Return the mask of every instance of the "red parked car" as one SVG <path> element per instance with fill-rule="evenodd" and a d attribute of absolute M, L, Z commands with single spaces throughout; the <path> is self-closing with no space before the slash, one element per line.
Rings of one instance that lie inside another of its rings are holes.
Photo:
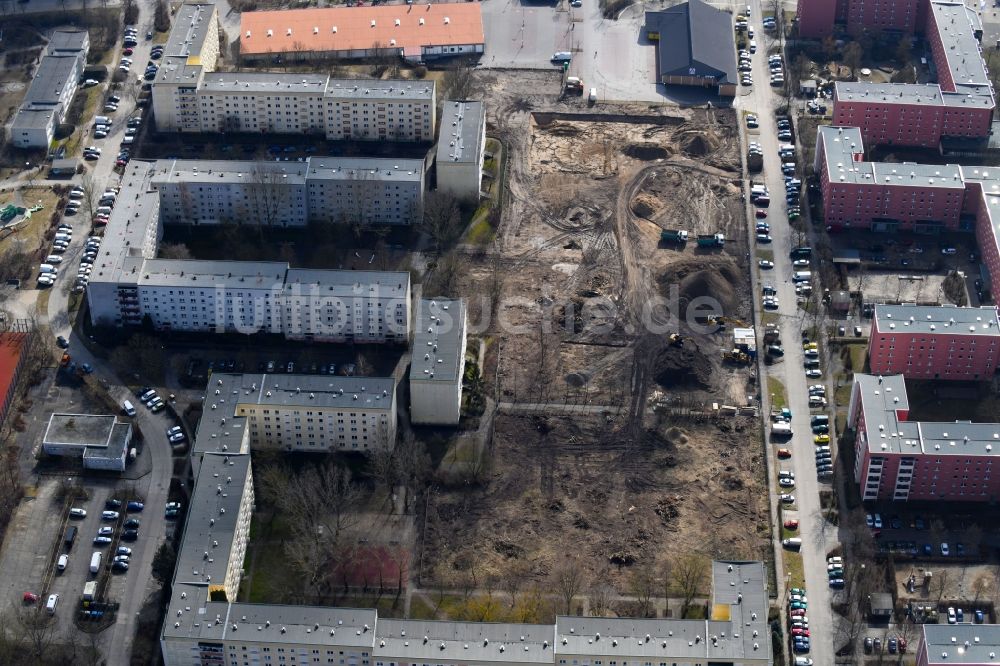
<path fill-rule="evenodd" d="M 123 55 L 127 56 L 131 56 L 134 52 L 132 48 L 125 48 L 123 51 Z"/>
<path fill-rule="evenodd" d="M 23 592 L 23 602 L 27 604 L 32 604 L 37 602 L 39 598 L 37 594 L 29 591 Z"/>
<path fill-rule="evenodd" d="M 755 213 L 756 217 L 760 219 L 767 218 L 768 214 L 766 210 L 758 209 L 757 209 Z"/>
<path fill-rule="evenodd" d="M 777 450 L 777 454 L 779 458 L 784 459 L 791 458 L 792 454 L 791 450 L 786 448 L 781 448 Z"/>
<path fill-rule="evenodd" d="M 809 637 L 810 633 L 808 629 L 795 628 L 791 629 L 792 636 L 798 636 Z"/>
<path fill-rule="evenodd" d="M 799 525 L 799 521 L 794 519 L 784 520 L 784 527 L 788 529 L 793 530 L 798 529 Z"/>

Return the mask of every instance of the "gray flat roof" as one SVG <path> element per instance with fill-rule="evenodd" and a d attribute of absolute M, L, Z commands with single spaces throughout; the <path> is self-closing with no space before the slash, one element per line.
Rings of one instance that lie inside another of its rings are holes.
<path fill-rule="evenodd" d="M 203 46 L 216 11 L 215 5 L 208 3 L 185 3 L 174 13 L 173 24 L 164 48 L 164 56 L 180 56 L 184 57 L 200 55 Z"/>
<path fill-rule="evenodd" d="M 556 652 L 560 655 L 599 655 L 651 661 L 665 659 L 730 660 L 734 659 L 770 661 L 770 634 L 767 623 L 768 601 L 764 568 L 761 562 L 733 562 L 717 561 L 712 564 L 713 583 L 712 618 L 705 620 L 606 618 L 559 616 L 556 621 Z"/>
<path fill-rule="evenodd" d="M 975 35 L 977 18 L 970 19 L 970 12 L 962 2 L 950 2 L 937 1 L 929 3 L 932 16 L 937 27 L 942 44 L 944 57 L 951 76 L 955 84 L 976 85 L 989 92 L 990 81 L 981 52 L 980 44 Z"/>
<path fill-rule="evenodd" d="M 331 376 L 327 375 L 247 374 L 241 376 L 239 394 L 232 397 L 240 410 L 255 406 L 293 406 L 327 408 L 388 410 L 392 408 L 396 381 L 392 378 Z M 213 373 L 213 382 L 217 379 Z"/>
<path fill-rule="evenodd" d="M 920 626 L 923 634 L 923 641 L 927 654 L 927 664 L 979 664 L 996 663 L 1000 648 L 1000 625 L 992 624 L 960 624 L 950 625 L 924 624 Z"/>
<path fill-rule="evenodd" d="M 440 135 L 437 147 L 437 163 L 475 163 L 479 158 L 485 122 L 485 107 L 481 101 L 456 101 L 448 100 L 443 103 Z"/>
<path fill-rule="evenodd" d="M 225 93 L 243 90 L 258 92 L 313 92 L 330 97 L 349 99 L 376 99 L 427 100 L 434 99 L 435 81 L 421 81 L 362 79 L 332 79 L 327 75 L 272 72 L 212 72 L 204 74 L 201 90 L 206 93 Z"/>
<path fill-rule="evenodd" d="M 89 35 L 87 31 L 79 30 L 57 30 L 52 33 L 47 46 L 47 53 L 82 51 L 85 46 L 89 44 Z"/>
<path fill-rule="evenodd" d="M 12 130 L 21 129 L 29 129 L 46 128 L 51 125 L 56 111 L 55 106 L 44 108 L 23 108 L 19 109 L 12 122 Z"/>
<path fill-rule="evenodd" d="M 132 427 L 130 423 L 122 423 L 116 422 L 113 427 L 106 447 L 87 447 L 84 452 L 84 460 L 100 459 L 105 460 L 121 460 L 130 441 Z"/>
<path fill-rule="evenodd" d="M 192 260 L 149 259 L 144 262 L 142 272 L 137 281 L 138 285 L 157 286 L 169 286 L 193 288 L 212 288 L 221 287 L 253 289 L 270 289 L 280 286 L 288 267 L 286 263 L 276 262 L 224 261 Z"/>
<path fill-rule="evenodd" d="M 258 184 L 263 182 L 269 184 L 304 184 L 309 162 L 248 160 L 158 160 L 155 167 L 156 172 L 152 179 L 153 186 L 174 182 L 228 184 L 237 183 Z"/>
<path fill-rule="evenodd" d="M 224 160 L 160 160 L 156 162 L 156 173 L 152 180 L 154 186 L 173 182 L 219 184 L 245 183 L 252 185 L 260 183 L 290 185 L 303 185 L 310 181 L 337 180 L 420 182 L 422 175 L 423 160 L 417 159 L 342 157 L 310 157 L 300 161 Z"/>
<path fill-rule="evenodd" d="M 820 126 L 818 130 L 818 140 L 823 142 L 827 172 L 832 183 L 851 183 L 890 186 L 965 189 L 961 166 L 953 165 L 935 165 L 911 163 L 891 163 L 859 161 L 854 158 L 863 154 L 864 148 L 860 129 L 856 127 Z"/>
<path fill-rule="evenodd" d="M 38 104 L 57 104 L 60 100 L 60 94 L 64 91 L 67 81 L 76 78 L 80 55 L 46 55 L 41 60 L 23 100 L 22 106 Z"/>
<path fill-rule="evenodd" d="M 50 417 L 43 439 L 43 444 L 55 444 L 81 446 L 92 446 L 104 447 L 108 446 L 116 420 L 114 415 L 100 415 L 61 413 L 53 413 Z"/>
<path fill-rule="evenodd" d="M 937 455 L 1000 455 L 1000 423 L 904 421 L 897 416 L 899 411 L 909 412 L 909 405 L 903 375 L 878 376 L 863 374 L 854 374 L 855 385 L 860 389 L 860 397 L 865 419 L 865 433 L 869 451 L 873 454 L 886 453 L 898 453 L 912 455 L 932 454 Z"/>
<path fill-rule="evenodd" d="M 328 181 L 353 181 L 420 182 L 423 176 L 423 159 L 334 157 L 313 157 L 305 159 L 308 170 L 306 178 L 309 182 Z"/>
<path fill-rule="evenodd" d="M 554 664 L 555 632 L 553 625 L 412 620 L 380 618 L 376 629 L 377 655 L 381 661 L 399 660 L 406 662 L 436 662 L 442 660 L 475 663 L 504 662 Z"/>
<path fill-rule="evenodd" d="M 452 382 L 456 379 L 462 360 L 463 343 L 466 332 L 466 309 L 463 299 L 421 299 L 417 305 L 410 373 L 410 381 L 437 381 Z"/>
<path fill-rule="evenodd" d="M 174 578 L 175 583 L 187 583 L 203 585 L 220 585 L 224 583 L 237 523 L 240 519 L 240 506 L 250 464 L 250 455 L 235 452 L 219 453 L 210 452 L 202 454 L 178 555 Z M 192 611 L 188 620 L 197 619 L 197 615 Z M 175 619 L 173 615 L 167 621 Z"/>
<path fill-rule="evenodd" d="M 880 332 L 885 333 L 892 331 L 931 334 L 957 334 L 1000 337 L 1000 322 L 998 318 L 996 306 L 988 307 L 926 306 L 910 304 L 900 305 L 876 305 L 874 319 Z"/>
<path fill-rule="evenodd" d="M 835 99 L 845 101 L 870 102 L 874 101 L 888 103 L 942 105 L 942 92 L 940 86 L 936 84 L 869 83 L 865 82 L 845 82 L 837 81 L 834 85 Z"/>
<path fill-rule="evenodd" d="M 399 271 L 362 271 L 315 269 L 295 269 L 289 268 L 285 276 L 284 292 L 291 293 L 299 289 L 303 295 L 355 297 L 363 294 L 376 295 L 389 299 L 405 298 L 409 291 L 410 277 L 409 272 Z"/>

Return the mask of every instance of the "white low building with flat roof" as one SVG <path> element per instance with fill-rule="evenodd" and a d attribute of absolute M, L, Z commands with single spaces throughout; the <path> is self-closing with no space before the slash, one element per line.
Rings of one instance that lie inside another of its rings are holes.
<path fill-rule="evenodd" d="M 127 422 L 118 422 L 114 415 L 94 415 L 86 414 L 52 413 L 42 439 L 42 449 L 47 455 L 80 458 L 85 469 L 124 471 L 128 452 L 132 439 L 132 425 Z"/>

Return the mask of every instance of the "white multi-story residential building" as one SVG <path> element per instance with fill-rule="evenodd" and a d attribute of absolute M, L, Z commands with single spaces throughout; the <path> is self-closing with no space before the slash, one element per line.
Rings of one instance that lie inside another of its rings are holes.
<path fill-rule="evenodd" d="M 422 424 L 454 425 L 460 421 L 463 379 L 465 364 L 467 316 L 464 300 L 435 299 L 425 300 L 419 302 L 417 311 L 409 376 L 410 396 L 410 413 L 412 422 Z"/>
<path fill-rule="evenodd" d="M 280 134 L 317 134 L 332 140 L 381 140 L 410 142 L 433 141 L 435 125 L 435 82 L 429 81 L 332 79 L 325 75 L 260 72 L 207 72 L 200 66 L 168 61 L 163 66 L 166 70 L 153 83 L 153 106 L 158 130 L 190 132 L 234 132 Z"/>
<path fill-rule="evenodd" d="M 160 194 L 160 214 L 165 224 L 252 224 L 264 226 L 303 226 L 311 222 L 322 222 L 352 224 L 399 225 L 411 224 L 420 220 L 423 202 L 424 182 L 423 160 L 409 159 L 312 157 L 300 162 L 170 160 L 157 162 L 151 184 Z"/>
<path fill-rule="evenodd" d="M 480 101 L 454 101 L 450 100 L 443 103 L 442 122 L 435 160 L 438 190 L 452 194 L 458 198 L 478 200 L 482 184 L 482 167 L 485 153 L 486 133 L 485 105 Z"/>
<path fill-rule="evenodd" d="M 395 380 L 387 378 L 271 374 L 261 375 L 221 375 L 213 374 L 207 400 L 217 408 L 223 406 L 213 401 L 213 393 L 223 399 L 228 393 L 232 397 L 226 404 L 235 403 L 234 415 L 248 419 L 250 440 L 254 446 L 309 452 L 342 451 L 367 453 L 394 444 L 396 432 Z"/>
<path fill-rule="evenodd" d="M 53 139 L 57 125 L 64 120 L 84 69 L 89 51 L 89 34 L 85 31 L 55 31 L 52 36 L 19 109 L 11 125 L 11 142 L 19 148 L 48 147 Z"/>
<path fill-rule="evenodd" d="M 291 269 L 287 263 L 154 259 L 162 232 L 160 191 L 154 187 L 155 163 L 134 160 L 126 168 L 116 206 L 112 214 L 86 291 L 92 323 L 113 326 L 140 325 L 146 317 L 155 329 L 196 332 L 272 333 L 305 340 L 405 343 L 409 338 L 411 276 L 406 272 Z"/>

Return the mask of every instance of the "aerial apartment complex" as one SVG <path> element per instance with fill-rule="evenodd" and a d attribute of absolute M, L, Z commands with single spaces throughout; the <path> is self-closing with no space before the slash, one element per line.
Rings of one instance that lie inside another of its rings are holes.
<path fill-rule="evenodd" d="M 11 142 L 19 148 L 48 148 L 54 137 L 57 125 L 63 122 L 84 70 L 89 52 L 89 33 L 85 31 L 70 31 L 58 30 L 53 33 L 11 126 Z"/>
<path fill-rule="evenodd" d="M 872 373 L 889 375 L 900 374 L 909 379 L 960 380 L 975 381 L 991 379 L 995 372 L 1000 352 L 1000 323 L 996 307 L 921 306 L 920 305 L 876 305 L 868 348 L 869 366 Z"/>
<path fill-rule="evenodd" d="M 814 169 L 819 176 L 825 223 L 835 228 L 858 228 L 890 232 L 898 229 L 929 233 L 950 230 L 974 230 L 982 258 L 993 285 L 1000 285 L 1000 170 L 987 167 L 868 162 L 864 160 L 864 149 L 860 131 L 857 127 L 819 126 Z"/>
<path fill-rule="evenodd" d="M 855 34 L 868 30 L 885 30 L 911 34 L 921 30 L 925 22 L 926 1 L 914 0 L 798 0 L 797 9 L 798 28 L 799 36 L 803 38 L 822 38 L 833 34 L 836 24 L 842 24 L 850 34 Z"/>
<path fill-rule="evenodd" d="M 995 502 L 1000 496 L 1000 476 L 994 475 L 992 467 L 1000 451 L 1000 423 L 944 422 L 909 421 L 909 404 L 903 375 L 881 375 L 855 374 L 848 415 L 848 425 L 856 435 L 854 479 L 860 486 L 863 501 L 944 501 Z"/>
<path fill-rule="evenodd" d="M 276 62 L 283 58 L 298 61 L 317 59 L 347 59 L 376 57 L 400 57 L 411 62 L 424 62 L 447 57 L 482 55 L 484 51 L 485 40 L 480 3 L 425 4 L 352 6 L 243 12 L 241 16 L 240 57 L 251 61 Z"/>
<path fill-rule="evenodd" d="M 833 125 L 859 127 L 864 140 L 870 144 L 938 148 L 943 139 L 984 139 L 989 136 L 995 108 L 995 97 L 981 53 L 982 24 L 977 13 L 959 1 L 883 0 L 868 2 L 860 0 L 799 0 L 799 32 L 802 37 L 821 37 L 831 34 L 835 20 L 846 24 L 849 32 L 892 30 L 906 33 L 923 32 L 929 44 L 938 81 L 934 84 L 881 84 L 858 82 L 837 82 L 834 87 L 833 106 Z"/>
<path fill-rule="evenodd" d="M 86 291 L 92 323 L 115 326 L 140 325 L 146 317 L 156 329 L 195 332 L 266 332 L 302 340 L 406 343 L 409 338 L 411 276 L 406 272 L 391 272 L 293 269 L 287 263 L 156 259 L 156 251 L 162 234 L 161 197 L 153 182 L 158 163 L 135 160 L 127 165 L 117 205 L 112 214 Z"/>
<path fill-rule="evenodd" d="M 310 223 L 405 225 L 416 223 L 421 219 L 424 188 L 424 162 L 418 159 L 325 157 L 310 157 L 301 162 L 247 161 L 162 160 L 155 163 L 151 186 L 160 196 L 160 214 L 164 224 L 210 224 L 233 223 L 267 226 L 304 226 Z"/>
<path fill-rule="evenodd" d="M 251 446 L 303 451 L 372 451 L 395 442 L 396 423 L 395 382 L 392 378 L 216 373 L 208 381 L 204 411 L 190 451 L 194 483 L 188 515 L 180 541 L 169 606 L 159 639 L 166 666 L 273 664 L 359 666 L 484 666 L 537 664 L 541 666 L 598 666 L 620 660 L 624 664 L 723 663 L 744 666 L 768 666 L 772 663 L 768 611 L 767 575 L 763 562 L 713 562 L 710 614 L 708 620 L 559 617 L 554 625 L 538 625 L 382 619 L 375 610 L 260 603 L 235 603 L 242 574 L 254 501 Z M 431 316 L 458 311 L 460 302 L 439 301 L 427 311 Z"/>
<path fill-rule="evenodd" d="M 160 68 L 152 84 L 152 103 L 157 129 L 161 131 L 212 133 L 235 132 L 279 134 L 316 134 L 331 140 L 380 140 L 429 143 L 434 138 L 436 106 L 434 81 L 332 79 L 327 75 L 267 72 L 215 72 L 218 56 L 217 12 L 214 5 L 182 4 L 170 34 Z"/>

